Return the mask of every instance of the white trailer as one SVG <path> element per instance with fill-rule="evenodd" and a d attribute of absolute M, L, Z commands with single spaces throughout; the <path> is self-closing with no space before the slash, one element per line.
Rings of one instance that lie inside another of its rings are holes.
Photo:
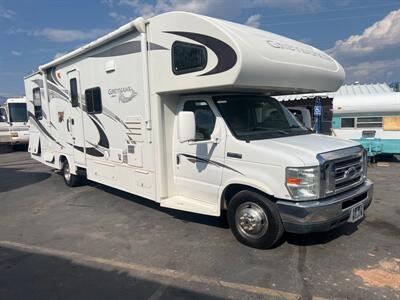
<path fill-rule="evenodd" d="M 29 129 L 27 109 L 27 102 L 25 97 L 21 97 L 19 98 L 8 98 L 4 104 L 0 109 L 0 140 L 1 144 L 12 145 L 10 146 L 19 145 L 27 145 L 29 141 Z"/>
<path fill-rule="evenodd" d="M 331 57 L 312 47 L 268 32 L 221 20 L 184 12 L 170 12 L 148 19 L 139 18 L 93 42 L 40 67 L 39 71 L 25 78 L 25 89 L 29 102 L 29 115 L 32 123 L 29 149 L 33 158 L 49 166 L 63 171 L 65 182 L 71 186 L 78 184 L 82 177 L 150 199 L 166 207 L 218 217 L 225 208 L 232 231 L 239 241 L 254 247 L 270 247 L 277 242 L 285 230 L 298 233 L 329 230 L 345 222 L 360 220 L 371 201 L 373 185 L 366 177 L 365 154 L 358 143 L 312 134 L 295 120 L 291 114 L 269 95 L 336 90 L 344 80 L 344 69 Z"/>
<path fill-rule="evenodd" d="M 354 140 L 360 142 L 368 152 L 368 155 L 372 157 L 378 154 L 400 154 L 400 92 L 376 94 L 362 96 L 338 96 L 334 98 L 333 104 L 332 135 L 342 138 Z"/>

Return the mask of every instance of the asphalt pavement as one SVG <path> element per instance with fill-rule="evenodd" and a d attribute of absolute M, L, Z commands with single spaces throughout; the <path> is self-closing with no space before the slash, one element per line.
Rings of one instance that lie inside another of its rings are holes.
<path fill-rule="evenodd" d="M 224 218 L 209 217 L 166 209 L 151 201 L 92 182 L 85 186 L 74 188 L 67 187 L 58 173 L 32 160 L 26 152 L 21 151 L 0 154 L 0 299 L 246 299 L 400 299 L 400 162 L 395 158 L 369 168 L 369 176 L 375 183 L 375 198 L 363 221 L 358 224 L 348 224 L 330 232 L 302 235 L 286 234 L 281 244 L 272 250 L 258 250 L 244 246 L 237 242 L 231 233 Z"/>

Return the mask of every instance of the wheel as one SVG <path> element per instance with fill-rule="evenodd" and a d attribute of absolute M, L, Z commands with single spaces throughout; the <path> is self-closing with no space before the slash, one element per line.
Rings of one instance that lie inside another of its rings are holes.
<path fill-rule="evenodd" d="M 81 176 L 72 174 L 70 170 L 70 168 L 69 164 L 67 160 L 65 160 L 63 164 L 63 177 L 66 184 L 71 187 L 79 186 L 81 184 L 82 180 Z"/>
<path fill-rule="evenodd" d="M 251 247 L 264 249 L 273 247 L 280 239 L 284 233 L 284 229 L 277 206 L 265 196 L 249 190 L 244 190 L 233 196 L 228 206 L 228 221 L 232 232 L 237 239 L 242 243 Z"/>

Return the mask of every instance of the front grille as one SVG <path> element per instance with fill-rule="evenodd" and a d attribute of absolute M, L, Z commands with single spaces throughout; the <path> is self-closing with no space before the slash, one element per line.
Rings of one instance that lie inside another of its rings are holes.
<path fill-rule="evenodd" d="M 342 159 L 335 160 L 333 166 L 335 181 L 335 192 L 337 193 L 343 191 L 352 187 L 356 185 L 361 182 L 364 178 L 363 173 L 363 157 L 362 152 L 353 156 Z"/>
<path fill-rule="evenodd" d="M 329 196 L 343 192 L 355 187 L 364 182 L 366 173 L 366 157 L 363 148 L 360 146 L 319 154 L 317 157 L 319 159 L 321 167 L 321 193 L 324 197 Z"/>

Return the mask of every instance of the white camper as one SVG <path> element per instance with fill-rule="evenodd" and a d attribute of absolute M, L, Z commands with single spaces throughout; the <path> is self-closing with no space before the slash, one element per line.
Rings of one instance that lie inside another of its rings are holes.
<path fill-rule="evenodd" d="M 0 108 L 0 139 L 1 143 L 13 146 L 16 145 L 27 145 L 29 140 L 29 128 L 27 110 L 27 102 L 25 97 L 21 97 L 19 98 L 10 98 L 6 100 L 3 107 Z"/>
<path fill-rule="evenodd" d="M 394 93 L 377 94 L 362 96 L 338 96 L 334 98 L 333 105 L 332 134 L 335 136 L 360 142 L 368 152 L 369 156 L 374 156 L 378 154 L 400 154 L 400 92 L 392 92 Z"/>
<path fill-rule="evenodd" d="M 29 103 L 29 115 L 32 123 L 29 149 L 33 158 L 49 166 L 63 171 L 65 182 L 71 186 L 78 184 L 82 177 L 157 201 L 161 206 L 218 217 L 226 208 L 231 229 L 239 241 L 254 247 L 272 247 L 286 231 L 299 233 L 328 230 L 346 222 L 354 222 L 362 218 L 372 199 L 373 183 L 366 178 L 366 155 L 358 143 L 313 134 L 296 121 L 292 114 L 269 95 L 317 91 L 335 91 L 344 81 L 344 70 L 334 59 L 312 47 L 268 32 L 221 20 L 184 12 L 170 12 L 148 19 L 139 18 L 93 42 L 40 67 L 38 72 L 25 78 L 25 88 Z"/>

